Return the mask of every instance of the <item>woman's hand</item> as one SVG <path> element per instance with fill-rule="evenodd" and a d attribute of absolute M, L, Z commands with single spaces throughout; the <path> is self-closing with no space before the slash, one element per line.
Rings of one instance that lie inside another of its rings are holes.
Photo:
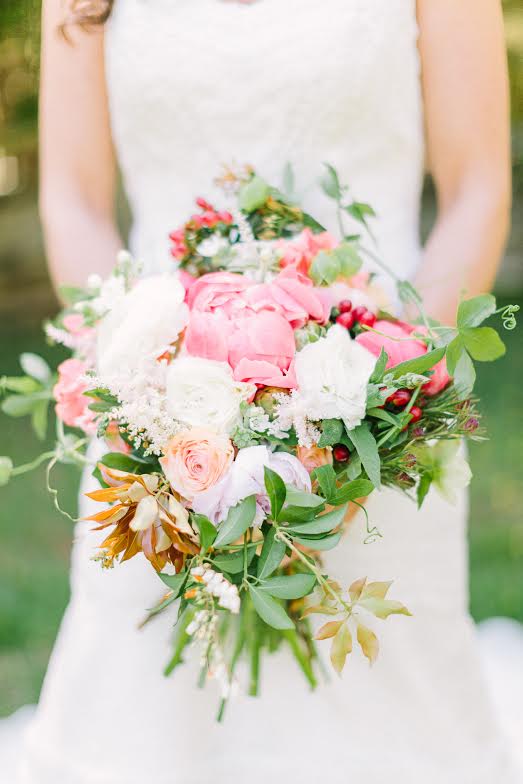
<path fill-rule="evenodd" d="M 87 33 L 77 29 L 70 30 L 70 43 L 59 33 L 64 11 L 62 0 L 44 0 L 43 11 L 40 116 L 40 208 L 51 275 L 55 284 L 85 285 L 88 274 L 96 272 L 106 276 L 114 265 L 117 252 L 122 246 L 114 219 L 115 162 L 111 138 L 104 69 L 103 29 Z"/>

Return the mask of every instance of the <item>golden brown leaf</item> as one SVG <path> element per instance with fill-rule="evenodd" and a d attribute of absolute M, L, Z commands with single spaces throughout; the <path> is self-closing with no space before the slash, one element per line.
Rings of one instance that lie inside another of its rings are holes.
<path fill-rule="evenodd" d="M 360 597 L 363 590 L 366 584 L 367 578 L 365 577 L 357 580 L 352 583 L 349 588 L 349 593 L 350 597 L 353 602 L 357 601 Z"/>
<path fill-rule="evenodd" d="M 347 656 L 352 652 L 352 636 L 346 622 L 340 626 L 340 627 L 333 640 L 330 653 L 331 664 L 339 675 L 343 671 L 346 661 Z"/>
<path fill-rule="evenodd" d="M 379 643 L 377 638 L 373 631 L 361 624 L 358 624 L 357 629 L 357 639 L 362 651 L 369 661 L 371 665 L 375 662 L 379 652 Z"/>
<path fill-rule="evenodd" d="M 344 621 L 331 621 L 324 624 L 318 631 L 315 635 L 315 640 L 323 640 L 328 639 L 334 637 L 340 628 Z"/>

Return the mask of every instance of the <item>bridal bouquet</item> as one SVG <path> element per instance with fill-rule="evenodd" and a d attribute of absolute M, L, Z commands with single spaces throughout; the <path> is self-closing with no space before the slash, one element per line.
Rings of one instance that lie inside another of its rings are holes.
<path fill-rule="evenodd" d="M 22 355 L 23 377 L 1 379 L 5 414 L 31 416 L 38 436 L 44 437 L 49 400 L 56 401 L 57 447 L 27 466 L 14 467 L 9 457 L 0 458 L 0 483 L 47 460 L 48 488 L 51 470 L 57 461 L 87 463 L 86 446 L 93 435 L 106 442 L 106 453 L 93 468 L 101 487 L 87 495 L 104 506 L 88 518 L 105 536 L 95 557 L 107 569 L 144 556 L 168 590 L 148 617 L 171 610 L 175 624 L 174 652 L 167 673 L 180 663 L 188 645 L 200 644 L 203 680 L 209 673 L 222 683 L 223 705 L 234 685 L 237 663 L 246 655 L 251 666 L 250 693 L 257 693 L 261 653 L 287 644 L 311 686 L 316 685 L 316 640 L 329 640 L 332 665 L 340 673 L 353 646 L 353 635 L 371 664 L 379 652 L 372 619 L 410 613 L 402 603 L 389 597 L 390 583 L 360 580 L 343 587 L 322 565 L 322 553 L 338 546 L 346 519 L 375 490 L 387 485 L 410 495 L 421 505 L 431 485 L 448 499 L 471 478 L 459 448 L 462 437 L 481 438 L 474 388 L 474 362 L 496 360 L 505 350 L 496 330 L 482 323 L 497 312 L 494 296 L 485 295 L 461 302 L 454 329 L 437 324 L 426 316 L 420 297 L 410 283 L 395 278 L 399 299 L 414 314 L 409 322 L 390 315 L 385 294 L 361 263 L 368 254 L 384 266 L 365 243 L 373 210 L 353 200 L 329 165 L 321 184 L 339 220 L 341 240 L 337 240 L 287 196 L 250 170 L 228 171 L 220 181 L 234 207 L 220 211 L 200 197 L 197 212 L 172 235 L 173 274 L 140 278 L 137 264 L 124 252 L 108 280 L 90 277 L 86 290 L 64 290 L 69 305 L 46 329 L 49 340 L 69 348 L 72 354 L 53 372 L 37 355 Z M 505 327 L 514 328 L 516 307 L 501 311 Z M 348 234 L 343 222 L 349 216 L 361 226 L 361 234 Z M 311 614 L 326 616 L 322 626 L 313 632 Z M 381 535 L 367 522 L 368 541 Z M 286 171 L 287 191 L 292 191 L 292 172 Z"/>

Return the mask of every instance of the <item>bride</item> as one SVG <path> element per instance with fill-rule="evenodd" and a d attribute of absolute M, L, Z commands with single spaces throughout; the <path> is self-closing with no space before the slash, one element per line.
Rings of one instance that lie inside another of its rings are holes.
<path fill-rule="evenodd" d="M 65 9 L 61 0 L 44 0 L 41 114 L 41 205 L 51 271 L 56 282 L 83 283 L 88 273 L 108 273 L 122 244 L 114 221 L 115 158 L 120 165 L 134 220 L 130 245 L 149 273 L 171 269 L 167 233 L 181 222 L 191 196 L 217 197 L 209 184 L 224 162 L 252 163 L 268 180 L 277 181 L 287 160 L 294 164 L 302 204 L 328 225 L 328 204 L 313 186 L 325 159 L 334 165 L 357 197 L 376 206 L 381 252 L 400 275 L 413 278 L 424 295 L 429 312 L 443 321 L 451 320 L 463 291 L 472 296 L 491 288 L 506 237 L 510 187 L 506 77 L 500 0 L 183 0 L 72 0 Z M 387 489 L 369 500 L 369 513 L 384 535 L 376 544 L 364 544 L 364 522 L 357 516 L 327 566 L 347 582 L 366 573 L 377 579 L 396 578 L 396 590 L 415 615 L 382 628 L 382 656 L 372 671 L 354 656 L 342 680 L 333 680 L 310 695 L 285 652 L 271 657 L 262 678 L 262 698 L 237 697 L 223 725 L 214 724 L 215 693 L 195 689 L 197 662 L 188 661 L 168 679 L 159 674 L 168 659 L 172 620 L 166 613 L 141 632 L 137 628 L 145 608 L 152 606 L 162 593 L 155 575 L 137 559 L 109 573 L 89 560 L 97 540 L 85 522 L 76 528 L 72 570 L 72 596 L 50 665 L 39 706 L 28 727 L 15 772 L 3 779 L 11 784 L 186 784 L 282 781 L 316 784 L 322 778 L 334 784 L 363 780 L 369 784 L 513 784 L 521 780 L 513 767 L 484 688 L 467 608 L 466 496 L 453 507 L 432 495 L 419 516 L 412 502 Z M 419 200 L 425 161 L 438 189 L 438 219 L 423 251 L 418 243 Z"/>

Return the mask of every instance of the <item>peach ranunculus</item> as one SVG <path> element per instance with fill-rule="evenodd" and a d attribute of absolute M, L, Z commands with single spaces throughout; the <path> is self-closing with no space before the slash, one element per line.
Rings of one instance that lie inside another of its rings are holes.
<path fill-rule="evenodd" d="M 171 439 L 160 462 L 165 474 L 173 489 L 185 499 L 192 500 L 194 496 L 211 488 L 223 477 L 233 462 L 234 450 L 229 438 L 204 428 L 196 427 L 182 433 L 178 434 Z"/>
<path fill-rule="evenodd" d="M 427 352 L 427 345 L 422 341 L 410 337 L 412 330 L 411 325 L 380 320 L 375 323 L 373 330 L 364 332 L 357 336 L 356 341 L 377 357 L 383 348 L 388 356 L 387 369 L 405 361 L 419 357 Z M 423 388 L 424 393 L 431 396 L 439 393 L 447 386 L 450 380 L 444 358 L 432 368 L 433 374 L 430 380 Z"/>
<path fill-rule="evenodd" d="M 307 275 L 311 264 L 315 256 L 322 250 L 331 250 L 338 245 L 337 241 L 329 232 L 323 232 L 315 234 L 307 227 L 296 237 L 290 240 L 281 240 L 277 243 L 277 247 L 282 254 L 280 261 L 281 268 L 292 267 L 302 274 Z"/>
<path fill-rule="evenodd" d="M 297 449 L 296 456 L 310 474 L 315 469 L 325 465 L 329 465 L 333 463 L 332 451 L 331 447 L 323 448 L 316 446 L 309 447 L 299 446 Z"/>
<path fill-rule="evenodd" d="M 79 428 L 89 434 L 94 434 L 96 430 L 96 425 L 94 421 L 94 414 L 88 407 L 91 400 L 83 393 L 88 389 L 88 385 L 84 378 L 89 365 L 78 359 L 71 358 L 64 361 L 58 367 L 58 380 L 54 388 L 53 393 L 56 403 L 56 416 L 67 425 Z"/>

